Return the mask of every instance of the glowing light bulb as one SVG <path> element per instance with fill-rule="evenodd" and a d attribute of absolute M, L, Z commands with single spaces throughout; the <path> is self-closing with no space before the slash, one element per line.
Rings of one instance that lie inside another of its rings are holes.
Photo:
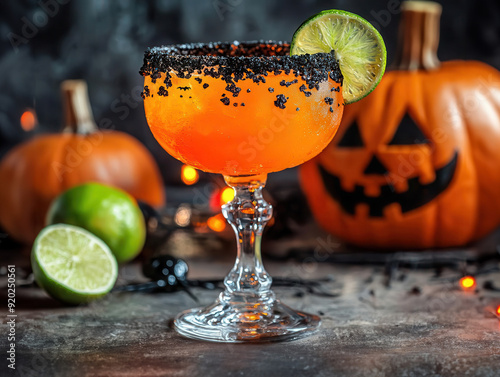
<path fill-rule="evenodd" d="M 177 225 L 181 227 L 185 227 L 188 226 L 191 222 L 191 217 L 192 213 L 190 209 L 190 208 L 180 206 L 177 210 L 175 215 L 174 220 Z"/>
<path fill-rule="evenodd" d="M 226 222 L 224 218 L 221 214 L 219 214 L 209 218 L 207 221 L 207 224 L 210 229 L 216 232 L 221 232 L 225 230 L 226 226 Z"/>
<path fill-rule="evenodd" d="M 476 281 L 474 277 L 470 276 L 466 276 L 462 278 L 461 278 L 459 282 L 460 285 L 462 289 L 466 290 L 470 290 L 474 288 L 476 285 Z"/>
<path fill-rule="evenodd" d="M 181 169 L 181 178 L 183 182 L 187 185 L 191 185 L 196 183 L 199 179 L 199 175 L 198 171 L 194 168 L 188 165 L 183 165 Z"/>
<path fill-rule="evenodd" d="M 37 122 L 36 117 L 34 110 L 31 109 L 25 110 L 21 116 L 20 121 L 21 126 L 24 131 L 30 131 L 34 129 L 36 125 Z"/>
<path fill-rule="evenodd" d="M 223 189 L 221 193 L 221 203 L 224 204 L 225 204 L 233 200 L 234 198 L 234 191 L 231 187 L 227 187 Z"/>

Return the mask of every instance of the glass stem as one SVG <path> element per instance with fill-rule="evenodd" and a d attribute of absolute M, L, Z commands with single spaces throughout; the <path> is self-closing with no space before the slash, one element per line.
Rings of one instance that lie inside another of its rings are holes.
<path fill-rule="evenodd" d="M 225 177 L 226 183 L 235 190 L 235 196 L 232 201 L 222 206 L 222 213 L 235 231 L 237 240 L 237 258 L 234 266 L 226 277 L 224 282 L 226 290 L 222 295 L 229 296 L 239 296 L 243 299 L 254 297 L 269 298 L 273 295 L 270 289 L 272 283 L 272 279 L 265 270 L 261 258 L 261 240 L 263 229 L 272 216 L 272 206 L 263 199 L 262 191 L 268 176 L 264 175 L 241 177 Z"/>

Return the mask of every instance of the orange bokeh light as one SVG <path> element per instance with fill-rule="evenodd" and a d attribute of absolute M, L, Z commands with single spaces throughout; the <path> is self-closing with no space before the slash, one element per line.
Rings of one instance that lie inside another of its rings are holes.
<path fill-rule="evenodd" d="M 499 316 L 500 316 L 500 304 L 496 309 L 496 315 Z"/>
<path fill-rule="evenodd" d="M 476 285 L 476 281 L 474 277 L 470 276 L 466 276 L 462 278 L 461 278 L 459 283 L 460 283 L 461 288 L 467 290 L 474 288 Z"/>
<path fill-rule="evenodd" d="M 30 131 L 34 129 L 36 125 L 37 122 L 36 117 L 34 110 L 31 109 L 25 110 L 21 116 L 20 121 L 21 126 L 24 131 Z"/>
<path fill-rule="evenodd" d="M 194 168 L 188 165 L 183 165 L 181 169 L 181 178 L 183 182 L 187 185 L 191 185 L 196 183 L 199 179 L 199 175 L 198 171 Z"/>
<path fill-rule="evenodd" d="M 207 224 L 210 229 L 216 232 L 221 232 L 225 230 L 226 226 L 226 222 L 224 218 L 221 214 L 219 214 L 209 218 L 207 221 Z"/>
<path fill-rule="evenodd" d="M 221 194 L 220 199 L 221 197 L 221 204 L 225 204 L 233 200 L 234 198 L 234 189 L 233 189 L 230 187 L 226 187 L 222 190 Z"/>

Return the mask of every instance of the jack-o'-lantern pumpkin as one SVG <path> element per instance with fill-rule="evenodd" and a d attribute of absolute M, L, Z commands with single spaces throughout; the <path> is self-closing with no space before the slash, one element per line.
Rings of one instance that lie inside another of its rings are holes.
<path fill-rule="evenodd" d="M 398 53 L 394 69 L 386 74 L 374 92 L 360 102 L 346 106 L 342 123 L 334 140 L 318 157 L 301 167 L 301 181 L 316 219 L 328 231 L 349 243 L 364 247 L 383 248 L 416 248 L 447 247 L 465 244 L 487 234 L 500 224 L 500 73 L 493 68 L 480 62 L 453 61 L 442 63 L 437 59 L 440 7 L 437 3 L 412 1 L 403 3 Z"/>
<path fill-rule="evenodd" d="M 12 238 L 25 243 L 31 243 L 45 224 L 45 217 L 49 206 L 53 199 L 62 192 L 74 186 L 88 182 L 100 182 L 123 189 L 136 198 L 156 207 L 162 206 L 164 202 L 163 184 L 158 168 L 148 150 L 137 140 L 126 133 L 108 130 L 98 131 L 93 119 L 88 99 L 86 82 L 77 80 L 63 81 L 62 90 L 65 103 L 66 127 L 63 133 L 38 136 L 11 149 L 0 162 L 0 225 Z"/>

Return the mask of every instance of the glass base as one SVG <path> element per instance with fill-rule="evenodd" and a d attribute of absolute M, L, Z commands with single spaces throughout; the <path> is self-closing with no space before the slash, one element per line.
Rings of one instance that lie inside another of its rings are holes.
<path fill-rule="evenodd" d="M 295 311 L 277 300 L 270 290 L 266 295 L 260 296 L 236 295 L 223 292 L 215 303 L 207 307 L 188 310 L 181 313 L 175 318 L 174 325 L 177 332 L 186 337 L 208 341 L 232 343 L 245 342 L 279 341 L 292 339 L 310 334 L 319 328 L 321 320 L 318 316 Z"/>

